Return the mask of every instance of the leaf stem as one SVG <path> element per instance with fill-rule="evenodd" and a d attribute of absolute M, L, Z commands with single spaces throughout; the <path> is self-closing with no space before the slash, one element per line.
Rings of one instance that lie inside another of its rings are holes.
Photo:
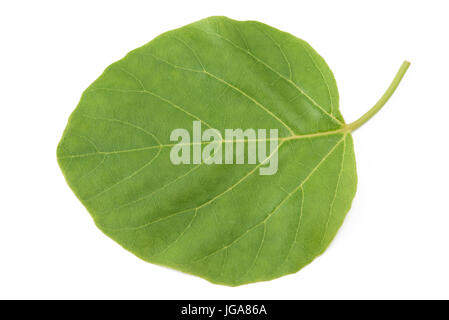
<path fill-rule="evenodd" d="M 361 117 L 357 120 L 345 126 L 347 131 L 351 132 L 357 129 L 361 126 L 371 118 L 382 108 L 392 95 L 395 91 L 410 65 L 410 62 L 404 61 L 398 71 L 396 75 L 388 88 L 383 95 L 373 107 Z"/>

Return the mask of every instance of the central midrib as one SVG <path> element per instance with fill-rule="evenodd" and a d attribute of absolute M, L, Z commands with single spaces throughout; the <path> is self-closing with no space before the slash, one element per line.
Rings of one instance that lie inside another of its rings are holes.
<path fill-rule="evenodd" d="M 58 157 L 58 159 L 64 159 L 84 157 L 96 155 L 100 154 L 104 155 L 111 154 L 118 154 L 122 153 L 135 152 L 168 147 L 179 146 L 188 146 L 208 144 L 219 143 L 234 143 L 263 142 L 276 141 L 281 142 L 286 141 L 303 139 L 340 134 L 348 133 L 350 131 L 347 126 L 344 126 L 339 129 L 335 130 L 308 134 L 298 135 L 292 135 L 284 137 L 273 138 L 257 139 L 235 139 L 229 140 L 223 139 L 219 141 L 206 141 L 186 143 L 182 143 L 162 144 L 139 148 L 111 151 L 98 151 L 89 153 L 72 155 L 66 156 Z"/>

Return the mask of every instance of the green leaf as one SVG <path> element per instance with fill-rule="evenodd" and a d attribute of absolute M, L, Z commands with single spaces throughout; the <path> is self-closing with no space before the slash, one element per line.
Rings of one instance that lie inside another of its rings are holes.
<path fill-rule="evenodd" d="M 356 191 L 356 169 L 351 132 L 365 122 L 379 110 L 393 92 L 408 66 L 404 65 L 389 89 L 376 106 L 356 122 L 346 125 L 339 110 L 339 98 L 335 80 L 326 63 L 307 43 L 291 35 L 258 22 L 250 21 L 241 22 L 222 17 L 211 17 L 163 34 L 110 66 L 83 94 L 78 106 L 72 114 L 57 150 L 59 164 L 69 185 L 87 209 L 100 229 L 125 248 L 144 260 L 199 276 L 212 282 L 231 286 L 272 279 L 298 271 L 326 249 L 344 220 Z M 196 163 L 175 165 L 170 160 L 170 151 L 176 142 L 170 140 L 171 131 L 182 127 L 191 133 L 193 121 L 199 121 L 204 129 L 213 128 L 223 133 L 227 129 L 278 129 L 278 146 L 265 161 L 254 164 L 214 164 Z M 259 170 L 274 156 L 278 156 L 278 171 L 271 175 L 260 175 Z"/>

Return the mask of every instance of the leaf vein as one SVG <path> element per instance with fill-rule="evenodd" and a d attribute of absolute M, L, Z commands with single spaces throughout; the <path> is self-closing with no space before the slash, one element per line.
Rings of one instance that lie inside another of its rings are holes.
<path fill-rule="evenodd" d="M 281 123 L 290 133 L 291 135 L 295 134 L 293 130 L 281 119 L 277 116 L 274 113 L 253 97 L 237 87 L 218 76 L 213 74 L 205 69 L 201 71 L 196 70 L 177 65 L 157 56 L 151 55 L 152 57 L 173 67 L 176 68 L 197 73 L 203 73 L 209 76 L 215 80 L 220 82 L 231 88 L 254 103 L 256 105 L 263 110 L 277 121 Z"/>
<path fill-rule="evenodd" d="M 325 230 L 322 237 L 320 245 L 323 250 L 324 241 L 328 231 L 329 225 L 333 210 L 333 208 L 336 198 L 339 187 L 340 182 L 342 173 L 344 167 L 344 163 L 346 150 L 346 135 L 344 141 L 343 145 L 342 158 L 340 165 L 340 168 L 334 193 L 331 203 L 329 211 L 327 220 L 325 226 Z"/>
<path fill-rule="evenodd" d="M 343 125 L 343 123 L 333 115 L 328 112 L 309 95 L 294 82 L 280 73 L 280 72 L 250 52 L 239 46 L 230 40 L 224 37 L 219 34 L 205 31 L 197 28 L 199 30 L 203 32 L 220 38 L 228 42 L 235 47 L 243 52 L 247 54 L 273 72 L 277 74 L 286 81 L 292 85 L 317 108 L 324 114 L 330 118 L 339 125 Z"/>
<path fill-rule="evenodd" d="M 130 174 L 119 180 L 113 184 L 99 192 L 92 196 L 88 198 L 81 199 L 82 201 L 86 201 L 87 202 L 97 198 L 103 194 L 107 192 L 118 185 L 119 185 L 132 178 L 138 174 L 147 167 L 151 165 L 159 156 L 161 152 L 162 148 L 160 146 L 159 149 L 155 156 L 152 157 L 152 159 L 136 170 Z"/>
<path fill-rule="evenodd" d="M 263 165 L 279 150 L 283 143 L 278 145 L 274 151 L 263 161 L 257 165 L 245 175 L 234 184 L 219 194 L 215 196 L 211 199 L 196 207 L 187 209 L 180 211 L 150 222 L 141 225 L 136 227 L 132 227 L 118 228 L 118 229 L 101 226 L 105 229 L 116 231 L 136 230 L 140 229 L 145 228 L 153 224 L 170 218 L 178 215 L 179 214 L 185 213 L 196 209 L 200 209 L 208 205 L 232 190 L 237 186 L 243 182 Z"/>
<path fill-rule="evenodd" d="M 319 162 L 311 171 L 307 177 L 291 192 L 285 197 L 282 200 L 273 210 L 272 212 L 267 215 L 264 219 L 248 229 L 243 233 L 228 244 L 222 247 L 203 257 L 194 260 L 194 262 L 200 261 L 205 259 L 210 256 L 215 254 L 220 251 L 231 246 L 250 232 L 256 228 L 261 224 L 264 223 L 271 218 L 284 203 L 303 186 L 318 169 L 321 165 L 335 150 L 343 140 L 345 138 L 341 138 L 336 144 Z"/>

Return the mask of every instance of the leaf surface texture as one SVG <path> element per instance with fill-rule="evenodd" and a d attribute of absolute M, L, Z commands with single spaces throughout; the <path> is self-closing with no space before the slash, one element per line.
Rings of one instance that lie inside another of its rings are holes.
<path fill-rule="evenodd" d="M 71 117 L 58 147 L 58 161 L 69 185 L 88 210 L 101 230 L 125 248 L 144 260 L 199 276 L 213 282 L 232 286 L 271 279 L 297 271 L 323 252 L 335 235 L 351 205 L 356 189 L 356 169 L 351 135 L 343 130 L 344 121 L 339 109 L 338 92 L 332 72 L 322 58 L 305 41 L 253 20 L 241 22 L 222 17 L 211 17 L 163 34 L 114 63 L 86 90 Z M 177 128 L 192 129 L 192 121 L 201 121 L 203 130 L 213 127 L 223 133 L 228 128 L 279 129 L 278 153 L 279 169 L 275 175 L 259 175 L 260 164 L 218 165 L 196 164 L 173 165 L 169 158 L 171 146 L 170 133 Z"/>

